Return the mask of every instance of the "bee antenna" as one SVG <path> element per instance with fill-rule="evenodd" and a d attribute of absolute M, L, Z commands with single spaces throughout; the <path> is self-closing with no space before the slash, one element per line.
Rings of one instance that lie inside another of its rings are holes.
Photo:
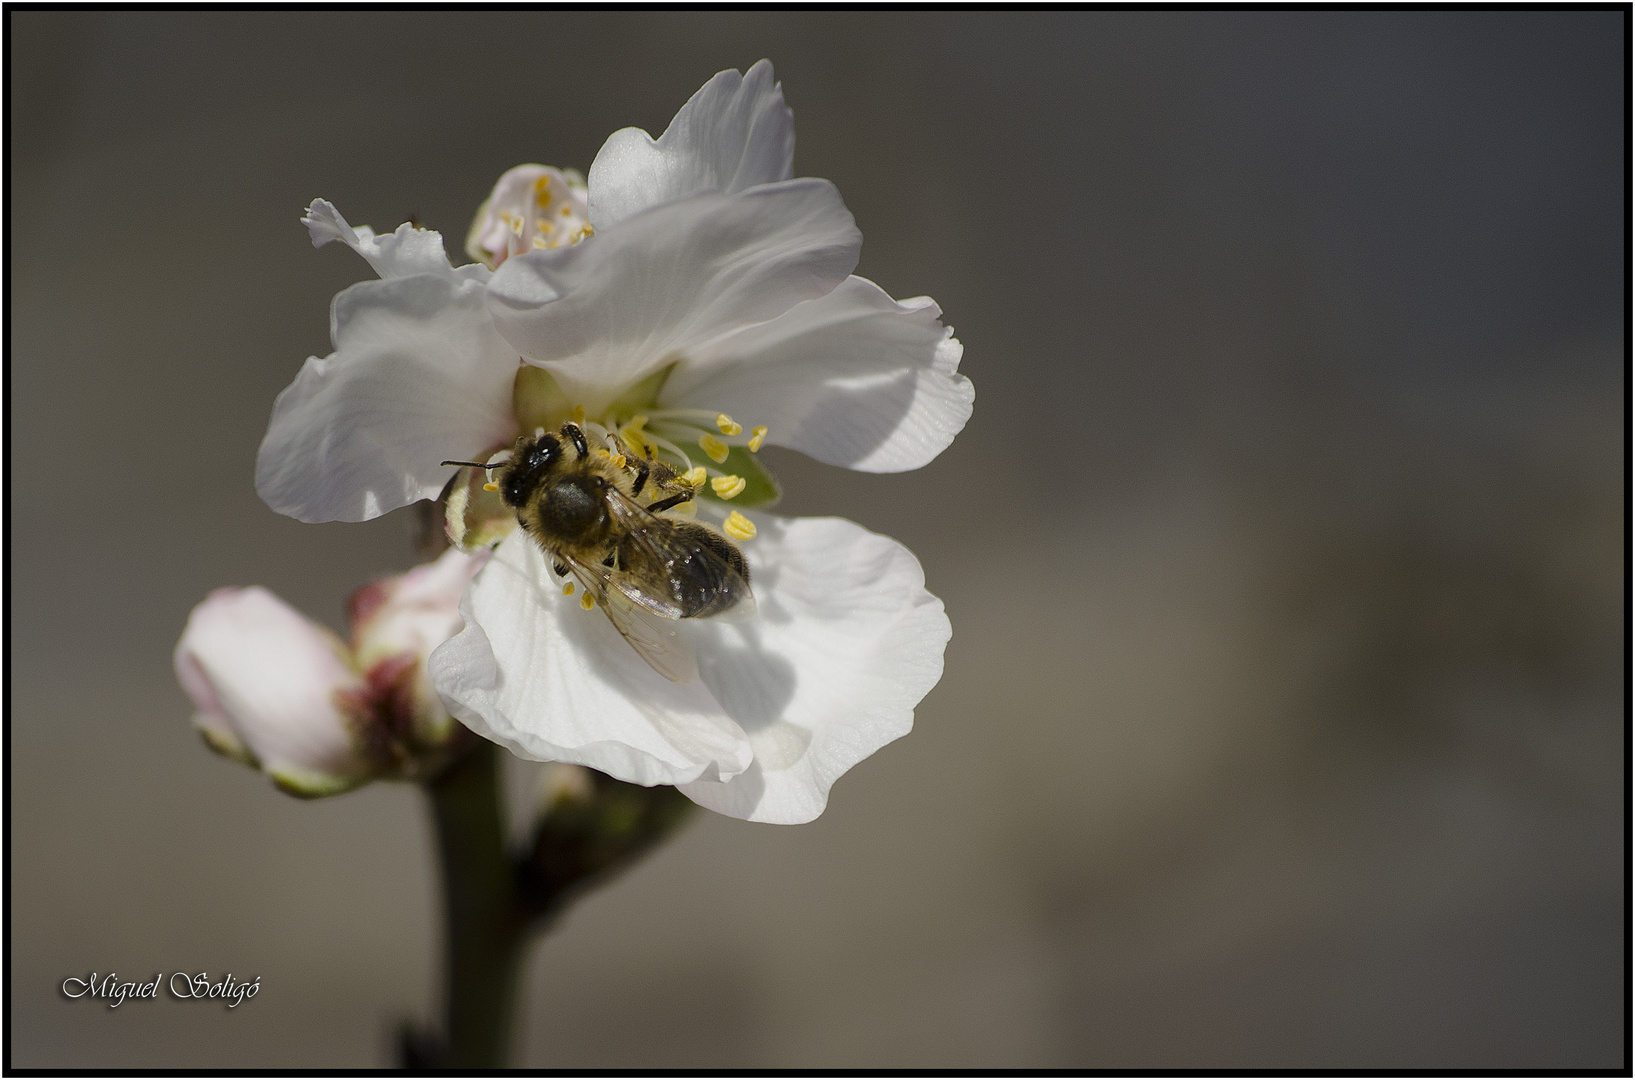
<path fill-rule="evenodd" d="M 501 463 L 491 464 L 468 461 L 446 460 L 439 463 L 444 466 L 451 465 L 473 467 L 486 469 L 493 468 L 497 468 Z"/>

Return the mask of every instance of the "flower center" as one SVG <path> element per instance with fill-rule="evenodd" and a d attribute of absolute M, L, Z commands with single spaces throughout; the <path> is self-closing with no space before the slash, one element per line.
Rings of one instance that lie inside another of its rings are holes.
<path fill-rule="evenodd" d="M 756 536 L 756 525 L 738 509 L 770 504 L 780 495 L 777 482 L 756 456 L 768 433 L 765 424 L 748 427 L 721 411 L 661 406 L 657 400 L 673 365 L 657 371 L 593 413 L 581 404 L 571 403 L 549 371 L 523 363 L 514 379 L 513 406 L 519 432 L 532 433 L 554 432 L 570 421 L 580 427 L 592 452 L 635 478 L 660 464 L 670 493 L 678 483 L 691 488 L 705 503 L 720 507 L 713 515 L 726 535 L 741 543 Z M 494 470 L 511 456 L 507 445 L 475 459 L 489 463 L 489 469 L 465 468 L 449 493 L 446 511 L 450 539 L 464 550 L 472 551 L 499 541 L 516 526 L 515 515 L 500 498 Z M 673 515 L 695 515 L 699 504 L 696 498 L 660 508 L 658 512 Z M 643 504 L 671 500 L 657 485 L 644 482 Z"/>
<path fill-rule="evenodd" d="M 479 210 L 467 238 L 466 249 L 468 256 L 494 269 L 511 256 L 535 249 L 548 249 L 575 244 L 594 233 L 588 218 L 588 193 L 578 174 L 539 165 L 522 165 L 507 171 L 497 182 L 490 197 Z"/>

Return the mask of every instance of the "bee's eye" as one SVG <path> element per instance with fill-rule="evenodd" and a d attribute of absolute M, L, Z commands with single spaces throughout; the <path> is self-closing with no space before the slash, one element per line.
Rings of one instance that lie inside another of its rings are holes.
<path fill-rule="evenodd" d="M 526 500 L 528 492 L 543 479 L 543 475 L 561 455 L 561 443 L 553 436 L 547 434 L 532 444 L 521 448 L 515 464 L 506 474 L 502 482 L 502 498 L 510 505 L 520 508 Z"/>

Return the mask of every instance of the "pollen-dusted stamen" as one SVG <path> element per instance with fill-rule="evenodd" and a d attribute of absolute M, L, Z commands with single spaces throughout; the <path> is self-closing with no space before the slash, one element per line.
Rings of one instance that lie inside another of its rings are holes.
<path fill-rule="evenodd" d="M 618 429 L 618 435 L 626 446 L 639 452 L 643 452 L 650 442 L 642 429 L 648 421 L 647 415 L 636 415 Z"/>
<path fill-rule="evenodd" d="M 718 464 L 723 463 L 729 454 L 729 447 L 715 436 L 705 433 L 699 437 L 699 445 L 710 458 Z"/>
<path fill-rule="evenodd" d="M 490 492 L 496 492 L 500 489 L 498 483 L 493 481 L 484 482 L 483 490 Z"/>
<path fill-rule="evenodd" d="M 583 610 L 588 611 L 592 610 L 595 606 L 596 602 L 593 596 L 590 592 L 586 592 L 580 599 L 580 605 Z"/>
<path fill-rule="evenodd" d="M 757 532 L 755 524 L 735 509 L 728 517 L 723 526 L 723 530 L 732 539 L 742 542 L 753 538 Z"/>
<path fill-rule="evenodd" d="M 767 425 L 759 425 L 751 429 L 751 437 L 747 445 L 749 450 L 753 453 L 759 450 L 768 431 Z"/>
<path fill-rule="evenodd" d="M 710 482 L 715 494 L 723 499 L 729 500 L 741 493 L 747 485 L 745 479 L 736 475 L 726 475 L 713 478 Z"/>
<path fill-rule="evenodd" d="M 575 405 L 572 412 L 572 419 L 574 423 L 582 425 L 586 422 L 586 411 L 584 405 Z"/>
<path fill-rule="evenodd" d="M 739 435 L 743 430 L 742 425 L 734 421 L 731 417 L 724 413 L 719 413 L 715 421 L 716 425 L 723 435 L 730 436 Z"/>
<path fill-rule="evenodd" d="M 705 482 L 707 474 L 704 466 L 694 466 L 686 472 L 677 477 L 678 480 L 694 488 L 701 488 Z"/>
<path fill-rule="evenodd" d="M 563 595 L 568 596 L 574 595 L 575 587 L 574 581 L 568 581 L 562 587 Z"/>

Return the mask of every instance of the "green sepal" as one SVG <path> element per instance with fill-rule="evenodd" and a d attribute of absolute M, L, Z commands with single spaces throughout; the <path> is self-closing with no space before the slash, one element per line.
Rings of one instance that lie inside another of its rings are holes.
<path fill-rule="evenodd" d="M 275 786 L 286 793 L 299 798 L 313 799 L 344 793 L 368 781 L 368 777 L 350 778 L 285 767 L 265 770 Z"/>
<path fill-rule="evenodd" d="M 772 473 L 745 446 L 731 446 L 725 460 L 716 467 L 726 474 L 739 476 L 747 482 L 742 492 L 730 499 L 721 499 L 707 482 L 700 492 L 700 496 L 723 505 L 741 509 L 763 507 L 775 504 L 781 496 L 781 488 Z"/>
<path fill-rule="evenodd" d="M 196 722 L 196 729 L 209 749 L 218 754 L 254 769 L 260 769 L 260 764 L 253 752 L 231 733 Z"/>

